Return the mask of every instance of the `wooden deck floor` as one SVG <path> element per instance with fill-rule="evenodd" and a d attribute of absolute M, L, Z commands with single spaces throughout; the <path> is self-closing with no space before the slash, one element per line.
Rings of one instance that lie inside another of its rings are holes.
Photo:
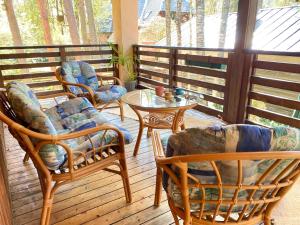
<path fill-rule="evenodd" d="M 168 207 L 165 194 L 163 194 L 162 202 L 160 207 L 153 207 L 156 167 L 152 152 L 151 139 L 147 139 L 144 133 L 139 153 L 137 157 L 132 157 L 134 143 L 126 146 L 127 160 L 133 200 L 132 204 L 126 204 L 121 180 L 119 176 L 103 171 L 101 171 L 93 175 L 64 186 L 57 191 L 54 200 L 54 205 L 51 216 L 51 224 L 85 224 L 98 225 L 117 224 L 121 225 L 129 224 L 133 225 L 138 224 L 150 224 L 165 225 L 173 223 L 173 219 Z M 39 223 L 42 201 L 42 196 L 36 172 L 31 162 L 24 165 L 22 161 L 24 153 L 13 138 L 6 131 L 7 157 L 9 176 L 9 180 L 12 198 L 13 213 L 15 225 L 34 225 Z M 278 225 L 295 225 L 300 224 L 298 220 L 298 215 L 300 200 L 299 182 L 287 199 L 282 202 L 280 206 L 276 211 L 274 215 Z M 138 122 L 132 119 L 126 118 L 122 125 L 128 129 L 136 137 L 138 130 Z M 112 121 L 121 123 L 118 115 L 109 114 Z M 169 131 L 162 131 L 161 134 L 164 135 Z"/>

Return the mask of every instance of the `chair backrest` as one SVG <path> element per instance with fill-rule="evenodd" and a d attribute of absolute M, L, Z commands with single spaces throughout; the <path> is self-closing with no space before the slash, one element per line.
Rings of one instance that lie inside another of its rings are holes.
<path fill-rule="evenodd" d="M 179 215 L 187 220 L 192 217 L 196 220 L 214 221 L 220 219 L 227 222 L 261 219 L 264 214 L 281 198 L 281 192 L 293 184 L 299 173 L 299 166 L 300 152 L 286 152 L 290 151 L 299 151 L 299 130 L 285 127 L 279 127 L 274 130 L 258 126 L 242 125 L 227 125 L 229 126 L 206 128 L 208 129 L 193 128 L 171 136 L 169 140 L 166 152 L 168 158 L 162 159 L 158 163 L 165 171 L 163 182 L 164 187 L 168 194 L 171 207 Z"/>
<path fill-rule="evenodd" d="M 223 224 L 230 224 L 247 221 L 251 224 L 257 224 L 266 218 L 270 218 L 271 211 L 279 200 L 283 197 L 299 176 L 300 170 L 300 152 L 267 152 L 255 153 L 235 153 L 205 154 L 189 156 L 179 156 L 158 160 L 158 165 L 162 167 L 168 176 L 170 177 L 167 192 L 169 202 L 172 212 L 186 221 L 189 225 L 191 221 L 198 222 L 205 221 L 205 224 L 215 224 L 219 222 Z M 213 170 L 213 174 L 216 178 L 216 182 L 206 183 L 188 168 L 190 164 L 196 162 L 205 165 L 209 164 Z M 249 163 L 259 165 L 257 174 L 247 170 Z M 230 164 L 236 168 L 229 175 L 226 166 Z M 245 177 L 251 175 L 255 177 L 251 183 L 245 182 Z M 231 182 L 228 182 L 228 176 L 231 176 Z"/>
<path fill-rule="evenodd" d="M 94 90 L 97 90 L 99 87 L 97 76 L 95 71 L 93 67 L 89 64 L 85 62 L 79 61 L 71 61 L 67 62 L 63 62 L 61 67 L 57 69 L 57 75 L 59 80 L 61 80 L 65 81 L 69 83 L 83 84 L 90 87 Z M 86 90 L 75 86 L 71 86 L 70 91 L 74 94 L 81 94 Z"/>
<path fill-rule="evenodd" d="M 1 89 L 0 92 L 0 110 L 3 114 L 16 123 L 26 127 L 29 125 L 17 118 L 17 117 L 15 113 L 11 107 L 9 103 L 8 99 L 6 95 L 6 91 L 5 89 Z M 27 145 L 24 142 L 19 133 L 18 131 L 11 126 L 8 126 L 9 131 L 12 135 L 18 142 L 21 148 L 26 152 L 28 151 Z"/>

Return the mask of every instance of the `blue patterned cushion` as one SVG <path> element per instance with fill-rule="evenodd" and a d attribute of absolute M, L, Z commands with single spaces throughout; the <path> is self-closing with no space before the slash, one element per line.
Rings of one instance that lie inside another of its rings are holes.
<path fill-rule="evenodd" d="M 299 129 L 284 127 L 279 127 L 272 129 L 250 125 L 229 125 L 210 127 L 204 129 L 198 128 L 191 128 L 177 134 L 171 135 L 168 142 L 166 156 L 169 157 L 177 155 L 235 152 L 268 151 L 287 151 L 300 151 L 300 133 Z M 243 160 L 243 185 L 251 185 L 268 167 L 272 161 L 270 160 L 259 161 Z M 216 183 L 217 177 L 210 163 L 208 162 L 196 162 L 192 163 L 188 163 L 188 172 L 200 180 L 202 184 L 209 183 Z M 238 169 L 236 161 L 220 161 L 216 163 L 221 173 L 223 184 L 236 184 L 238 175 Z M 163 178 L 163 185 L 166 190 L 174 201 L 177 207 L 182 207 L 182 202 L 181 193 L 179 189 L 168 176 L 165 172 Z M 214 200 L 218 199 L 219 193 L 219 189 L 207 188 L 205 191 L 205 198 L 208 200 Z M 191 199 L 198 200 L 202 199 L 202 191 L 198 188 L 192 188 L 189 190 Z M 285 159 L 269 176 L 264 182 L 268 182 L 280 172 L 282 167 L 289 161 Z M 223 198 L 231 200 L 234 194 L 233 192 L 223 188 Z M 238 195 L 239 199 L 246 199 L 249 193 L 245 190 L 241 190 Z M 197 210 L 202 206 L 198 203 L 191 203 L 191 210 Z M 205 210 L 211 210 L 215 209 L 215 205 L 205 204 Z M 237 206 L 233 208 L 232 212 L 240 212 L 241 208 Z M 219 211 L 226 211 L 229 207 L 223 205 Z M 179 173 L 175 168 L 171 168 L 175 173 Z M 262 193 L 258 191 L 254 197 L 258 196 Z"/>
<path fill-rule="evenodd" d="M 113 101 L 118 100 L 125 94 L 127 93 L 127 89 L 122 86 L 116 85 L 107 85 L 100 87 L 95 93 L 95 98 L 97 102 L 105 102 L 105 103 Z"/>
<path fill-rule="evenodd" d="M 97 90 L 99 87 L 98 81 L 95 70 L 92 66 L 85 62 L 79 61 L 72 61 L 68 62 L 65 62 L 62 64 L 61 71 L 63 79 L 68 82 L 73 83 L 82 84 L 86 85 L 90 87 L 94 90 Z M 71 86 L 70 89 L 71 90 L 73 94 L 77 95 L 87 91 L 86 89 L 74 86 Z"/>

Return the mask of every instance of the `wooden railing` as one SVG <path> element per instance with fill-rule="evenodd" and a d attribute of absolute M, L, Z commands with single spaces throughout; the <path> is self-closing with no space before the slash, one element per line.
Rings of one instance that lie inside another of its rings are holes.
<path fill-rule="evenodd" d="M 248 95 L 246 113 L 246 121 L 252 123 L 257 123 L 272 126 L 277 126 L 283 124 L 295 127 L 300 128 L 300 104 L 299 100 L 300 94 L 300 53 L 278 52 L 268 52 L 256 51 L 250 50 L 245 52 L 253 57 L 252 61 Z"/>
<path fill-rule="evenodd" d="M 111 66 L 109 64 L 112 54 L 115 54 L 108 44 L 102 45 L 68 45 L 46 46 L 34 46 L 12 47 L 0 47 L 0 86 L 3 87 L 8 82 L 12 80 L 19 80 L 25 82 L 39 94 L 46 94 L 59 92 L 63 89 L 55 77 L 54 72 L 56 67 L 61 65 L 63 61 L 78 60 L 82 60 L 91 64 L 94 66 L 97 72 L 101 72 L 107 75 L 111 75 L 118 76 L 118 70 Z"/>
<path fill-rule="evenodd" d="M 192 93 L 201 93 L 203 97 L 203 101 L 198 105 L 198 109 L 206 113 L 216 116 L 223 116 L 224 109 L 227 96 L 226 83 L 231 52 L 230 50 L 218 49 L 187 48 L 181 47 L 168 47 L 139 45 L 133 46 L 135 58 L 137 59 L 135 68 L 137 75 L 138 83 L 139 87 L 146 88 L 152 88 L 158 85 L 171 89 L 175 87 L 181 87 Z"/>
<path fill-rule="evenodd" d="M 297 110 L 300 110 L 300 53 L 255 51 L 251 50 L 245 50 L 243 58 L 239 59 L 243 66 L 242 78 L 232 82 L 232 75 L 236 70 L 237 63 L 232 63 L 235 58 L 235 52 L 228 50 L 218 49 L 167 47 L 137 45 L 134 48 L 134 53 L 137 59 L 135 68 L 138 75 L 139 87 L 152 87 L 161 85 L 167 88 L 182 87 L 192 92 L 201 93 L 204 97 L 204 101 L 200 103 L 198 109 L 203 112 L 216 116 L 219 115 L 225 119 L 237 109 L 230 108 L 228 102 L 233 101 L 230 96 L 239 95 L 238 115 L 235 121 L 241 123 L 248 123 L 259 124 L 272 127 L 277 126 L 282 124 L 300 128 L 300 119 L 296 118 Z M 241 85 L 241 90 L 235 87 Z"/>

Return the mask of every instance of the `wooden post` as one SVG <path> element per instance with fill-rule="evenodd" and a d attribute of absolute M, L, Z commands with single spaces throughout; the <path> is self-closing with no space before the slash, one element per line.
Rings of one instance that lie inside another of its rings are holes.
<path fill-rule="evenodd" d="M 0 66 L 0 87 L 2 87 L 3 89 L 4 85 L 4 78 L 3 77 L 1 65 Z"/>
<path fill-rule="evenodd" d="M 113 65 L 113 76 L 119 78 L 119 69 L 117 65 L 116 64 L 115 62 Z M 112 49 L 112 55 L 116 57 L 118 56 L 118 46 L 116 43 L 114 46 L 114 49 Z"/>
<path fill-rule="evenodd" d="M 60 54 L 61 64 L 64 62 L 66 62 L 66 56 L 65 47 L 61 46 L 62 47 L 59 47 Z"/>
<path fill-rule="evenodd" d="M 238 114 L 237 123 L 244 123 L 247 118 L 247 107 L 249 104 L 249 90 L 250 92 L 252 88 L 251 81 L 251 77 L 254 73 L 254 68 L 252 67 L 254 60 L 255 56 L 253 54 L 249 54 L 245 56 L 244 64 L 244 68 L 242 80 L 240 96 L 239 109 Z"/>
<path fill-rule="evenodd" d="M 177 72 L 176 68 L 177 62 L 177 58 L 178 50 L 173 48 L 170 48 L 169 53 L 170 53 L 169 60 L 169 87 L 170 91 L 172 91 L 174 87 L 175 76 L 177 76 Z"/>
<path fill-rule="evenodd" d="M 138 76 L 140 76 L 139 72 L 140 66 L 139 59 L 140 61 L 139 52 L 139 47 L 137 45 L 133 45 L 133 52 L 134 68 L 134 72 L 138 78 Z M 139 81 L 137 80 L 138 83 L 136 84 L 139 85 Z"/>
<path fill-rule="evenodd" d="M 241 93 L 242 89 L 243 76 L 244 71 L 250 71 L 251 64 L 247 63 L 246 55 L 244 50 L 251 47 L 253 31 L 254 31 L 256 20 L 257 6 L 258 0 L 240 0 L 238 7 L 238 12 L 236 34 L 235 48 L 234 54 L 232 57 L 232 63 L 228 65 L 232 68 L 229 68 L 230 74 L 227 74 L 230 76 L 227 89 L 228 90 L 227 97 L 228 102 L 227 108 L 224 112 L 224 119 L 230 123 L 234 123 L 245 122 L 240 119 L 245 117 L 238 114 L 240 113 L 244 112 L 238 109 L 241 107 L 245 107 L 247 101 L 248 95 L 244 93 Z M 245 68 L 246 65 L 249 68 Z"/>

